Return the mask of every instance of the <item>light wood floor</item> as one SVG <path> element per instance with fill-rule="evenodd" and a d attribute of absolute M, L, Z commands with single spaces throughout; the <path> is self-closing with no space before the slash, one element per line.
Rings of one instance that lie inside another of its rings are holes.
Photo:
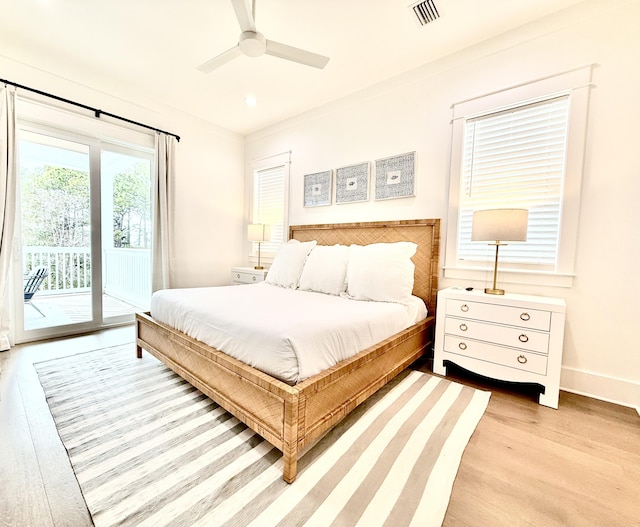
<path fill-rule="evenodd" d="M 489 405 L 466 449 L 454 486 L 444 526 L 599 526 L 640 526 L 640 415 L 632 409 L 561 391 L 558 410 L 537 405 L 537 394 L 527 395 L 494 381 L 459 372 L 449 378 L 492 392 Z"/>
<path fill-rule="evenodd" d="M 520 391 L 513 392 L 496 383 L 489 385 L 484 381 L 476 386 L 493 391 L 490 403 L 465 452 L 454 486 L 444 526 L 640 526 L 640 418 L 634 410 L 563 392 L 558 411 L 539 406 L 534 396 Z M 0 526 L 42 527 L 53 526 L 83 527 L 92 525 L 65 451 L 58 437 L 33 366 L 34 362 L 130 342 L 133 350 L 133 327 L 124 327 L 73 338 L 22 345 L 0 354 Z M 478 379 L 460 374 L 455 378 L 468 384 L 478 383 Z M 421 368 L 428 372 L 428 363 Z"/>

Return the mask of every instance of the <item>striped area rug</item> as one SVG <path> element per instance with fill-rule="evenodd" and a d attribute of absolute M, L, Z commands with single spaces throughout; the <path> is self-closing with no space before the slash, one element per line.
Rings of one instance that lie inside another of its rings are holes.
<path fill-rule="evenodd" d="M 134 345 L 104 349 L 36 364 L 36 368 L 61 439 L 65 446 L 95 525 L 244 527 L 295 526 L 441 526 L 462 454 L 486 407 L 491 394 L 415 371 L 402 376 L 355 410 L 300 459 L 298 479 L 289 486 L 282 479 L 281 453 L 146 352 L 137 360 Z"/>

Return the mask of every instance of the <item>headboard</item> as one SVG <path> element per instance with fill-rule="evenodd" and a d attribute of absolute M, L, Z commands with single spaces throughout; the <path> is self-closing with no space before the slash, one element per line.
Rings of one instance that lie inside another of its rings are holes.
<path fill-rule="evenodd" d="M 332 245 L 337 244 L 348 245 L 352 244 L 365 245 L 373 243 L 388 243 L 400 241 L 412 241 L 418 245 L 416 253 L 412 259 L 415 265 L 413 294 L 423 299 L 427 306 L 430 315 L 435 315 L 438 286 L 439 267 L 440 219 L 421 219 L 419 220 L 400 220 L 394 221 L 307 225 L 293 226 L 289 227 L 289 238 L 301 241 L 317 240 L 318 245 Z"/>

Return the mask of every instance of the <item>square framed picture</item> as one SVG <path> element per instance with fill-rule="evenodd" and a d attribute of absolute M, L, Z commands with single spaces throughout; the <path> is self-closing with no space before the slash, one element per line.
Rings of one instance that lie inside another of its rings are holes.
<path fill-rule="evenodd" d="M 336 203 L 338 204 L 368 201 L 369 197 L 369 184 L 370 166 L 369 162 L 365 162 L 359 164 L 343 167 L 336 169 Z"/>
<path fill-rule="evenodd" d="M 304 207 L 309 207 L 326 206 L 331 204 L 332 186 L 332 170 L 325 171 L 304 175 Z"/>
<path fill-rule="evenodd" d="M 415 196 L 415 152 L 412 152 L 404 154 L 377 160 L 375 162 L 375 200 L 383 200 Z"/>

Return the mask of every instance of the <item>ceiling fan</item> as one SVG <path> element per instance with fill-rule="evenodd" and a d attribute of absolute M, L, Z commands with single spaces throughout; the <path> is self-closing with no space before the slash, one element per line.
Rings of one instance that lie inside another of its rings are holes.
<path fill-rule="evenodd" d="M 202 73 L 208 73 L 241 55 L 256 57 L 266 54 L 313 67 L 323 69 L 330 59 L 327 57 L 264 38 L 263 34 L 257 31 L 255 21 L 255 0 L 231 0 L 237 18 L 242 32 L 237 45 L 197 67 Z"/>

